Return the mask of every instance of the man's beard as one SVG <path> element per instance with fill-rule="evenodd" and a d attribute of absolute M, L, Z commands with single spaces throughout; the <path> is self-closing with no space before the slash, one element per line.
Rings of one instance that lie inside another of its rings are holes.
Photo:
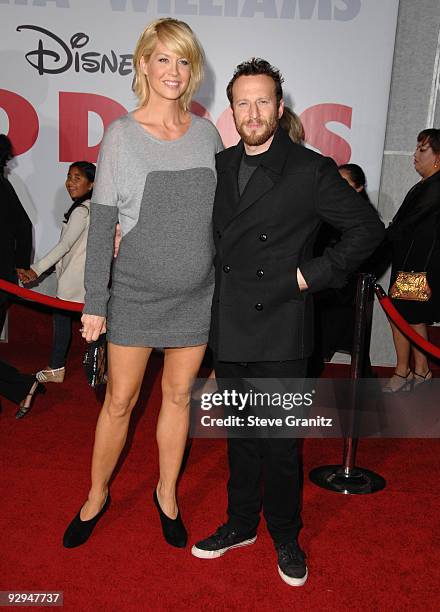
<path fill-rule="evenodd" d="M 263 132 L 257 131 L 251 128 L 250 130 L 244 131 L 249 122 L 250 124 L 250 120 L 244 121 L 238 126 L 236 122 L 236 128 L 244 143 L 250 146 L 259 146 L 264 144 L 272 137 L 276 130 L 279 122 L 278 118 L 275 115 L 268 120 L 262 119 L 258 120 L 260 126 L 264 126 Z M 255 123 L 255 120 L 252 120 L 251 123 Z"/>

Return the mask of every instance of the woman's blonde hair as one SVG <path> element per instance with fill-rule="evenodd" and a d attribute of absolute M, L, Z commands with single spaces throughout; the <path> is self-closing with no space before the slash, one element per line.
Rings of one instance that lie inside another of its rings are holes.
<path fill-rule="evenodd" d="M 280 125 L 283 129 L 287 131 L 289 136 L 293 142 L 299 144 L 303 144 L 305 136 L 304 128 L 300 119 L 298 115 L 291 109 L 285 105 L 284 107 L 283 114 L 280 120 Z"/>
<path fill-rule="evenodd" d="M 140 106 L 146 105 L 149 98 L 149 88 L 148 81 L 140 66 L 141 57 L 147 62 L 152 54 L 159 39 L 170 51 L 190 61 L 191 73 L 188 87 L 179 100 L 181 107 L 185 110 L 189 109 L 193 95 L 198 88 L 203 78 L 204 53 L 200 44 L 192 30 L 185 22 L 171 18 L 161 18 L 150 23 L 142 33 L 137 43 L 133 58 L 135 74 L 133 89 L 139 101 Z"/>

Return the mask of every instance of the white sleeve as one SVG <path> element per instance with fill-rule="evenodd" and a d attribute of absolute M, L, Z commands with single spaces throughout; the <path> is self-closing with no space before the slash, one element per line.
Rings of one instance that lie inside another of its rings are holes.
<path fill-rule="evenodd" d="M 37 262 L 31 265 L 31 269 L 39 276 L 44 272 L 60 261 L 65 254 L 69 252 L 72 247 L 82 234 L 87 226 L 89 211 L 87 207 L 83 206 L 79 206 L 72 213 L 67 224 L 67 227 L 60 240 L 54 248 L 41 259 Z"/>

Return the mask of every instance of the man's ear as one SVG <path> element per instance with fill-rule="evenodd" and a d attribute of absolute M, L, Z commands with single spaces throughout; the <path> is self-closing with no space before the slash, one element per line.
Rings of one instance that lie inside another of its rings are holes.
<path fill-rule="evenodd" d="M 284 101 L 282 98 L 280 101 L 278 112 L 278 118 L 280 119 L 282 117 L 284 110 Z"/>

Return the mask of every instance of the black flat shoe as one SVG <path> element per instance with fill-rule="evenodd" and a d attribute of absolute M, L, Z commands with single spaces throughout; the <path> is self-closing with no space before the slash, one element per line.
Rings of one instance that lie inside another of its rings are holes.
<path fill-rule="evenodd" d="M 179 510 L 176 518 L 174 519 L 169 518 L 163 511 L 159 504 L 156 489 L 153 494 L 153 500 L 158 511 L 162 527 L 163 534 L 167 543 L 175 547 L 182 548 L 186 547 L 188 537 L 187 532 L 181 518 Z"/>
<path fill-rule="evenodd" d="M 31 409 L 36 396 L 36 395 L 40 394 L 44 394 L 46 391 L 46 387 L 42 384 L 36 380 L 35 380 L 24 400 L 19 404 L 19 408 L 15 415 L 15 419 L 20 419 L 24 417 Z"/>
<path fill-rule="evenodd" d="M 64 534 L 63 539 L 63 546 L 67 548 L 72 548 L 77 547 L 85 543 L 91 535 L 94 528 L 109 506 L 111 501 L 110 498 L 110 494 L 108 494 L 103 506 L 99 513 L 91 519 L 84 521 L 80 519 L 80 510 L 78 513 L 69 525 Z"/>

